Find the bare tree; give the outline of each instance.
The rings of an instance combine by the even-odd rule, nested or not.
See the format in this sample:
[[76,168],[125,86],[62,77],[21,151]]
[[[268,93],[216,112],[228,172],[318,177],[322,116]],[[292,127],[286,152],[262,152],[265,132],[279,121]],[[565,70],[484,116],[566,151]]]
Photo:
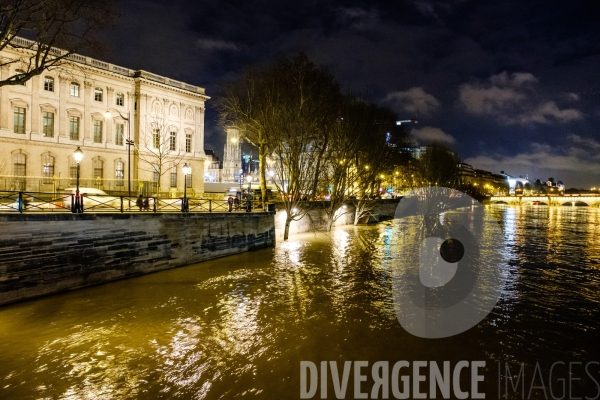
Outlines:
[[104,48],[97,36],[100,31],[113,23],[117,15],[110,0],[1,0],[0,5],[0,51],[9,48],[18,50],[18,56],[0,58],[0,66],[17,65],[19,71],[0,79],[0,86],[21,84],[46,70],[60,67],[66,64],[76,65],[74,54],[79,53],[101,54]]
[[323,203],[323,208],[327,218],[327,230],[331,230],[334,222],[344,214],[339,212],[340,208],[347,202],[357,196],[361,175],[356,167],[356,157],[364,149],[365,136],[372,132],[374,120],[370,114],[370,104],[359,97],[349,95],[340,100],[337,121],[329,132],[327,140],[327,152],[324,158],[325,164],[321,171],[319,180]]
[[156,191],[157,196],[160,194],[162,177],[173,168],[178,168],[184,160],[186,153],[180,148],[177,133],[170,127],[167,119],[155,116],[147,125],[145,132],[140,133],[141,141],[141,146],[136,146],[136,152],[141,163],[140,169],[152,173],[157,184]]
[[[316,66],[303,53],[296,57],[278,61],[266,67],[247,69],[242,76],[223,87],[223,95],[218,98],[215,104],[219,112],[220,123],[225,126],[234,125],[240,128],[240,133],[245,140],[257,148],[259,157],[260,179],[262,198],[265,202],[267,197],[266,178],[267,157],[280,142],[281,135],[275,138],[283,124],[282,118],[286,118],[285,123],[295,123],[296,118],[311,118],[311,137],[320,136],[320,139],[312,140],[311,151],[316,151],[318,156],[315,160],[314,174],[318,175],[321,162],[326,146],[326,136],[324,132],[335,118],[335,113],[328,112],[335,104],[334,98],[340,94],[339,85],[335,79],[325,68]],[[308,196],[312,196],[316,188],[313,181],[313,186],[308,191]]]

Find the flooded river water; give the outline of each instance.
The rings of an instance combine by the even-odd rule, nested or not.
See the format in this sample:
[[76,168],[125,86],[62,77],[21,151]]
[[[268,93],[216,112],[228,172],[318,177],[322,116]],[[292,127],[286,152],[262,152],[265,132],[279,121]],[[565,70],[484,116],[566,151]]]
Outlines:
[[[498,304],[487,317],[475,327],[459,335],[442,339],[422,339],[406,332],[395,317],[390,271],[396,253],[393,220],[376,226],[335,228],[329,235],[298,234],[276,247],[29,301],[0,308],[0,399],[217,399],[240,398],[291,399],[301,397],[300,361],[336,361],[341,372],[344,361],[367,360],[365,393],[373,386],[369,367],[378,361],[390,361],[390,367],[399,360],[450,361],[452,367],[461,360],[486,362],[480,389],[489,398],[503,397],[507,365],[516,376],[523,366],[526,397],[538,364],[542,383],[528,395],[534,399],[553,398],[547,393],[552,379],[572,390],[571,398],[597,395],[594,378],[600,382],[600,350],[600,209],[575,207],[524,207],[492,206],[490,210],[504,230],[506,257],[502,267],[508,279]],[[334,387],[328,382],[328,398],[335,398]],[[554,385],[554,394],[560,393],[560,386]],[[549,376],[551,365],[559,363]],[[354,397],[349,389],[346,399]]]

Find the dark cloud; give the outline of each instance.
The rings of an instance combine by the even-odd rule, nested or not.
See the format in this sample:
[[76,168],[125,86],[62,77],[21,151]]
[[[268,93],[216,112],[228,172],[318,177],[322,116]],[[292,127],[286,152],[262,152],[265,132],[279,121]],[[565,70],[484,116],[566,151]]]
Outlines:
[[[368,94],[375,100],[388,104],[403,115],[415,113],[427,128],[416,133],[422,136],[436,136],[451,141],[463,158],[473,161],[476,167],[511,170],[511,163],[522,172],[531,167],[544,176],[551,166],[546,163],[526,163],[527,157],[542,154],[555,161],[552,172],[558,180],[562,171],[575,182],[583,180],[594,186],[600,185],[600,177],[586,166],[578,179],[569,164],[585,166],[574,162],[580,148],[575,137],[597,140],[600,117],[600,75],[600,2],[593,0],[566,2],[562,0],[517,0],[495,1],[473,0],[406,0],[397,2],[367,1],[308,0],[299,2],[213,0],[175,1],[121,0],[122,18],[117,29],[107,37],[113,51],[109,61],[129,67],[144,69],[205,87],[209,96],[216,96],[223,81],[236,76],[248,64],[266,64],[276,58],[306,52],[316,63],[327,65],[346,89]],[[221,152],[222,134],[209,103],[206,124],[208,145]],[[582,158],[593,165],[594,158]]]

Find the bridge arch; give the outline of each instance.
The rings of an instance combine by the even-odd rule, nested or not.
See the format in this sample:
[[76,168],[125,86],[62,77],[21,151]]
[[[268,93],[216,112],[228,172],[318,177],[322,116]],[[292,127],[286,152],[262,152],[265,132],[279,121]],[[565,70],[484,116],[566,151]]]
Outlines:
[[561,206],[567,206],[584,207],[588,207],[591,205],[586,202],[579,200],[573,200],[569,201],[561,203]]

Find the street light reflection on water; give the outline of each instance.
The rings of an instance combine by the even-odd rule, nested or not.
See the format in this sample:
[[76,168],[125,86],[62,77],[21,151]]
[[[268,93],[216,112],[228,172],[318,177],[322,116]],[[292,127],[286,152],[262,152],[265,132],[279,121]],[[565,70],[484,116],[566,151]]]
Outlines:
[[[370,365],[379,360],[481,360],[523,363],[597,360],[600,331],[600,210],[587,208],[515,207],[498,206],[490,209],[503,226],[507,281],[499,304],[478,326],[454,337],[432,340],[411,336],[397,323],[391,292],[391,274],[400,247],[396,225],[391,221],[376,226],[335,228],[330,234],[298,234],[274,248],[256,251],[194,265],[3,307],[0,311],[0,398],[51,398],[64,399],[181,398],[210,399],[243,397],[270,398],[298,398],[300,361],[339,361],[368,360]],[[487,379],[482,391],[495,394],[494,377]],[[472,223],[479,230],[476,214]]]

